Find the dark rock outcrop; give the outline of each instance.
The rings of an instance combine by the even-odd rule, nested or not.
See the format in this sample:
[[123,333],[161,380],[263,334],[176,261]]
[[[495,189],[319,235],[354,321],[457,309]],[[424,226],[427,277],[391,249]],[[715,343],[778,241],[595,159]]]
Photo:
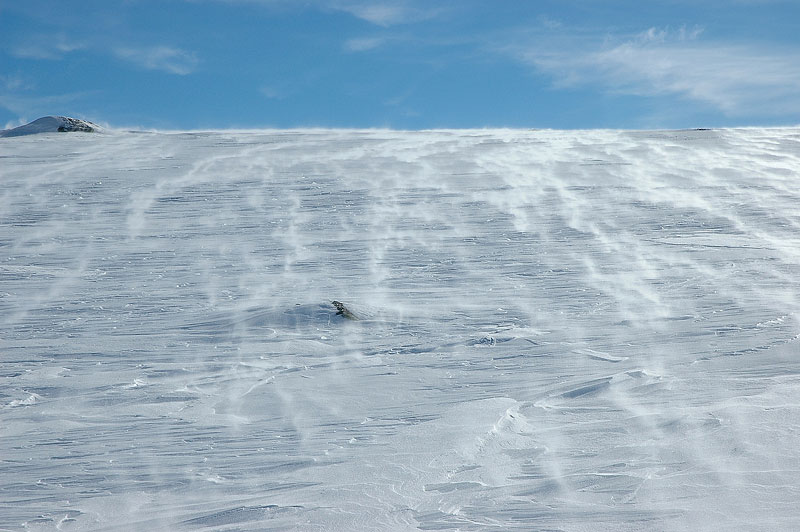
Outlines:
[[337,309],[336,315],[340,315],[347,319],[354,320],[360,319],[352,313],[344,304],[338,301],[332,301],[333,306]]

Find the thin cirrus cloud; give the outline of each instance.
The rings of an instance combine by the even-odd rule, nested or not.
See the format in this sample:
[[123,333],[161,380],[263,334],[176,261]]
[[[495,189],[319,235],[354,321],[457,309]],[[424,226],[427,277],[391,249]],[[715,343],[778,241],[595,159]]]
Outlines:
[[259,88],[259,93],[266,98],[272,100],[280,100],[286,98],[286,94],[284,91],[272,86],[266,85]]
[[69,53],[87,48],[85,43],[73,41],[62,35],[53,36],[49,35],[34,37],[23,43],[19,44],[11,49],[11,54],[17,58],[28,59],[34,59],[57,60],[64,58]]
[[[442,12],[442,8],[438,5],[433,7],[428,3],[424,3],[420,0],[308,0],[301,4],[295,0],[208,0],[233,4],[253,4],[277,8],[294,7],[298,5],[309,6],[324,11],[335,11],[344,12],[375,25],[385,27],[422,21],[434,18]],[[202,0],[184,0],[190,2],[196,2]]]
[[557,88],[585,86],[601,87],[604,91],[643,96],[677,95],[715,108],[729,116],[744,116],[756,113],[777,114],[800,111],[800,53],[796,50],[766,49],[739,43],[702,42],[699,38],[701,30],[671,32],[652,28],[621,43],[602,46],[577,40],[561,44],[561,48],[539,47],[518,51],[520,57],[540,71],[552,77]]
[[[146,47],[129,47],[121,46],[113,49],[113,53],[116,57],[133,63],[147,69],[164,71],[173,74],[184,75],[189,74],[195,70],[199,62],[195,53],[172,47],[163,45]],[[85,42],[73,41],[62,35],[54,36],[37,36],[15,46],[10,51],[11,55],[21,59],[46,60],[64,60],[68,54],[78,51],[97,51],[101,47],[96,43],[89,44]]]
[[422,21],[436,17],[440,10],[434,7],[421,7],[410,2],[397,1],[387,2],[363,1],[338,1],[331,3],[330,8],[349,13],[358,18],[383,27]]
[[195,53],[167,46],[153,46],[138,48],[126,47],[116,48],[115,55],[119,58],[128,61],[148,70],[156,70],[178,75],[186,75],[192,73],[197,67],[199,61]]
[[345,41],[343,46],[346,51],[353,52],[362,52],[375,49],[381,46],[385,43],[385,39],[381,38],[370,38],[366,37],[364,38],[355,38]]

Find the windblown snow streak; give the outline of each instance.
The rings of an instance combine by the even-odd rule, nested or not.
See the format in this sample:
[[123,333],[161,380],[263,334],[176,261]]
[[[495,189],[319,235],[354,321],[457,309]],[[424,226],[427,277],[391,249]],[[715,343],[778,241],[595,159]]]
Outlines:
[[[800,522],[800,403],[800,132],[796,128],[673,132],[445,131],[280,131],[18,137],[0,140],[0,358],[0,528],[14,530],[625,530],[790,530]],[[345,319],[330,302],[341,302],[356,319]]]

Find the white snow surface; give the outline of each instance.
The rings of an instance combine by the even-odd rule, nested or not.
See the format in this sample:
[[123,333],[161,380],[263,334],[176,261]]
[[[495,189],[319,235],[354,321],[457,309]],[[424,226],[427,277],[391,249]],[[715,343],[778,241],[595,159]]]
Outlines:
[[[0,139],[0,530],[187,531],[335,530],[796,531],[800,512],[800,129],[745,129],[659,132],[478,130],[417,132],[313,130],[42,135]],[[332,300],[342,301],[360,320],[337,317]]]

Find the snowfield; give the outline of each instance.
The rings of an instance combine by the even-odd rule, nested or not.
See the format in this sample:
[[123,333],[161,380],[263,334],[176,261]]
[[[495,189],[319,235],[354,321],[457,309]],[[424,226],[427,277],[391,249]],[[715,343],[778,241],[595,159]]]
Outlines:
[[[789,531],[800,519],[800,128],[657,132],[478,130],[412,132],[331,130],[42,134],[0,140],[0,530],[187,531],[336,530]],[[333,300],[341,301],[357,320],[338,315]]]

